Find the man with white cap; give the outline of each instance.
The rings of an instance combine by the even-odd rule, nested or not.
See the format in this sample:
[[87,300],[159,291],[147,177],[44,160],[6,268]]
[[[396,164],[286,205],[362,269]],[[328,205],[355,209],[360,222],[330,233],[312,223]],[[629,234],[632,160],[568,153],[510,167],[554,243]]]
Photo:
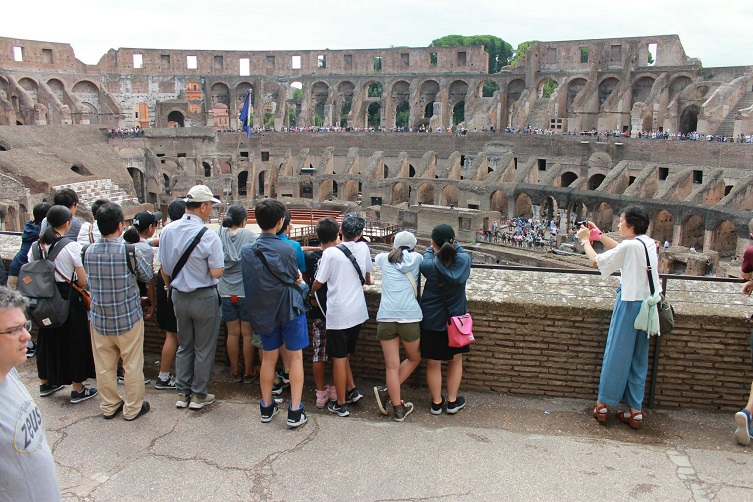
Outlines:
[[198,410],[214,402],[215,395],[208,393],[209,378],[213,366],[220,323],[220,314],[217,290],[218,279],[223,275],[224,263],[221,241],[215,232],[207,232],[204,224],[211,215],[212,205],[220,202],[206,185],[196,185],[190,189],[186,197],[186,211],[184,217],[167,227],[161,233],[158,259],[162,265],[161,273],[167,286],[171,291],[177,322],[179,347],[176,356],[176,385],[178,392],[176,407]]

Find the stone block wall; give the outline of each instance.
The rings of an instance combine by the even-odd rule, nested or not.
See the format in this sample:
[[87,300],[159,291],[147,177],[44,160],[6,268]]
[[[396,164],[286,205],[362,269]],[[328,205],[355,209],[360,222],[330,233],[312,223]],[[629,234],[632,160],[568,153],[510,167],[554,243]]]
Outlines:
[[[469,309],[474,317],[474,331],[477,341],[465,358],[462,388],[474,390],[538,396],[596,399],[602,359],[612,308],[566,306],[554,307],[530,303],[469,301]],[[661,338],[655,407],[678,407],[729,411],[738,409],[745,403],[753,374],[751,369],[749,343],[751,321],[742,317],[716,317],[708,315],[678,315],[675,331]],[[377,340],[375,316],[379,301],[379,293],[367,292],[370,320],[363,326],[356,354],[350,360],[357,382],[384,382],[384,364],[381,349]],[[149,354],[159,354],[164,336],[153,321],[147,321],[145,349]],[[420,389],[412,389],[407,392],[414,402],[428,396],[424,381],[425,367],[424,363],[418,368]],[[312,349],[304,349],[306,391],[312,387],[311,364]],[[219,338],[216,362],[223,364],[226,360],[224,326]],[[656,339],[651,340],[645,407],[647,403]],[[409,383],[416,381],[412,375]]]

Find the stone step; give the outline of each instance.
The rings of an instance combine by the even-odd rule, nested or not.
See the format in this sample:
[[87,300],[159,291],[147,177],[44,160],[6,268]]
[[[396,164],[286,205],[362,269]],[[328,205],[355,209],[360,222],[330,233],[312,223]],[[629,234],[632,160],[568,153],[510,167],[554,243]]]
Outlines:
[[720,136],[725,136],[729,137],[733,135],[734,131],[734,116],[739,110],[747,108],[753,105],[753,92],[748,90],[735,105],[731,107],[729,112],[716,131],[716,134]]

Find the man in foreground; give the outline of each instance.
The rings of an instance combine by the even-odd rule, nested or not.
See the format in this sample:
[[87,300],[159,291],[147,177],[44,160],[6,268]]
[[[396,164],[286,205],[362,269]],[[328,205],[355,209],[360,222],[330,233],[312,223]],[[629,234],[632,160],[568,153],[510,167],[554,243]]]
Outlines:
[[24,312],[28,302],[20,293],[0,286],[0,500],[46,501],[60,501],[61,496],[52,453],[47,441],[40,412],[21,380],[15,367],[26,361],[26,345],[30,337],[31,324],[26,319]]

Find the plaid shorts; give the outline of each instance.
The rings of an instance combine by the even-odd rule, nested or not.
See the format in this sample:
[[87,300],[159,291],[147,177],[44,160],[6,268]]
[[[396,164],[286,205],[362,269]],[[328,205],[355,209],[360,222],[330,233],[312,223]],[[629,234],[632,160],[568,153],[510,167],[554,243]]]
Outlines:
[[320,319],[315,319],[312,324],[313,346],[314,352],[312,362],[327,362],[328,360],[326,349],[326,325],[324,320]]

